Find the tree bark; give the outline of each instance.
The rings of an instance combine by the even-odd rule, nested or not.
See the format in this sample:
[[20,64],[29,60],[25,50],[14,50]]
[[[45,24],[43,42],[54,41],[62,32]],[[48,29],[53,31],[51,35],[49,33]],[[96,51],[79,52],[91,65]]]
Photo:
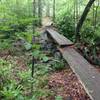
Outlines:
[[33,15],[35,18],[36,14],[36,0],[33,0]]
[[42,0],[38,0],[38,14],[39,22],[39,26],[43,25],[42,24]]
[[99,0],[98,1],[98,5],[96,7],[95,16],[94,23],[96,29],[97,20],[98,14],[99,3]]
[[53,0],[53,21],[55,21],[55,0]]
[[50,17],[50,5],[49,0],[48,1],[46,7],[46,16],[49,17]]
[[83,13],[77,25],[76,30],[76,41],[75,42],[81,41],[80,40],[80,31],[85,20],[88,14],[88,12],[89,12],[91,7],[95,0],[89,0],[88,4],[87,4]]

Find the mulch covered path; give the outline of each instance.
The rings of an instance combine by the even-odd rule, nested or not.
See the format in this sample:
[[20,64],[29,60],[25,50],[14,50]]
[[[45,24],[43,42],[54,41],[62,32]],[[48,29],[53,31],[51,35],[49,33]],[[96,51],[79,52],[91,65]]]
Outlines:
[[49,89],[51,89],[55,94],[56,95],[62,96],[63,98],[63,100],[91,100],[86,93],[81,84],[74,73],[69,69],[65,69],[67,70],[63,70],[59,72],[56,72],[51,75],[49,79],[49,84],[48,82]]

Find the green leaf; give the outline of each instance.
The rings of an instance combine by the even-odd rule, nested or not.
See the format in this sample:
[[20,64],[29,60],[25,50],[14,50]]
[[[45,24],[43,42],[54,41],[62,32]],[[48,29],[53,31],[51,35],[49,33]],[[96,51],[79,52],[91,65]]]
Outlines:
[[56,95],[55,100],[63,100],[62,97],[63,96],[57,96]]
[[47,62],[49,60],[48,57],[44,56],[43,58],[43,62]]
[[26,50],[30,50],[32,47],[33,46],[29,43],[27,41],[24,45],[24,46]]
[[40,53],[40,51],[39,50],[35,50],[32,55],[35,57],[39,57]]

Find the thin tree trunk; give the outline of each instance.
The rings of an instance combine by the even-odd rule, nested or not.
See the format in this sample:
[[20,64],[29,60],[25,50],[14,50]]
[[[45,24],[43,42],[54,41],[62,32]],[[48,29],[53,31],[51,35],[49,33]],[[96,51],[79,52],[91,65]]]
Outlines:
[[98,12],[99,4],[99,0],[98,0],[98,4],[96,8],[95,15],[95,22],[94,20],[95,27],[96,29],[97,20]]
[[89,1],[86,7],[85,8],[85,9],[77,25],[76,30],[76,41],[74,42],[78,42],[80,39],[80,31],[85,20],[88,14],[88,12],[89,12],[91,7],[95,0],[89,0]]
[[53,0],[53,21],[55,21],[55,0]]
[[46,8],[46,16],[49,17],[50,17],[50,4],[48,0]]
[[33,15],[35,18],[36,14],[36,0],[33,0]]
[[94,23],[95,19],[95,5],[93,3],[93,26],[95,26],[95,21]]
[[78,14],[79,12],[78,9],[79,11],[78,6],[78,0],[76,0],[76,20],[78,23]]
[[[33,0],[33,23],[32,24],[33,28],[32,26],[33,30],[33,35],[35,31],[35,24],[37,23],[35,23],[34,19],[36,15],[36,0]],[[33,36],[33,38],[34,38],[34,37]]]
[[74,0],[74,22],[75,34],[76,32],[76,4]]
[[38,0],[38,14],[39,22],[39,26],[43,25],[42,24],[42,1],[40,0]]

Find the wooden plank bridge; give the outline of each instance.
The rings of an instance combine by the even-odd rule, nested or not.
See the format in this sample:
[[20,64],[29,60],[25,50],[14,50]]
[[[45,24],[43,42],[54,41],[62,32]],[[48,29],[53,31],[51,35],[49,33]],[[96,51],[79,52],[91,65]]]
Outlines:
[[68,39],[62,35],[61,35],[57,32],[50,28],[47,28],[46,31],[47,35],[53,38],[52,39],[52,40],[57,43],[60,48],[61,49],[59,49],[63,56],[63,57],[67,62],[70,66],[73,71],[77,76],[84,88],[89,96],[90,96],[91,100],[100,100],[100,72],[97,71],[86,59],[82,56],[72,47],[73,43]]
[[50,35],[56,43],[60,46],[65,46],[68,45],[66,46],[73,45],[73,43],[62,35],[59,34],[55,31],[49,28],[49,29],[46,30],[49,36]]

